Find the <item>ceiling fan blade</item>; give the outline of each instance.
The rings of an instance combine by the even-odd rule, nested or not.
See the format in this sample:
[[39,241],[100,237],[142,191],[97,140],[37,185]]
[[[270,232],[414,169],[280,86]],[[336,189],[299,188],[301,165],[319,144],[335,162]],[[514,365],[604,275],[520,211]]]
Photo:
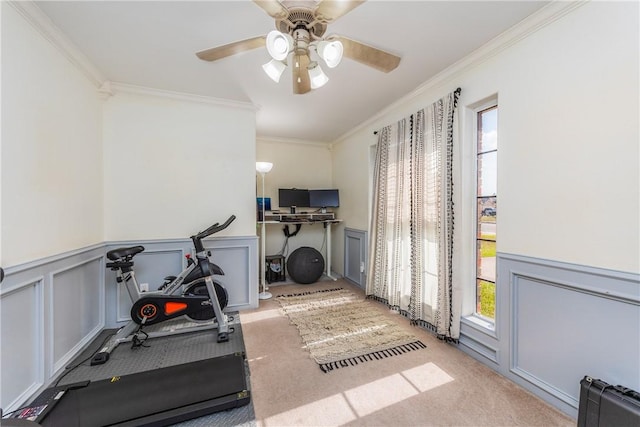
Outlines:
[[279,1],[275,0],[253,0],[256,4],[264,10],[272,17],[276,19],[285,18],[288,16],[288,11]]
[[265,36],[260,36],[240,41],[217,47],[198,52],[196,54],[200,59],[208,61],[213,61],[233,55],[246,51],[265,46]]
[[343,55],[358,62],[377,69],[380,71],[387,73],[395,69],[399,64],[401,58],[395,55],[342,36],[335,37],[343,43]]
[[316,17],[320,20],[331,22],[343,16],[355,8],[364,3],[364,0],[347,0],[343,1],[329,0],[322,0],[319,4],[315,12]]
[[303,94],[308,92],[311,90],[310,79],[308,71],[308,67],[310,62],[309,56],[305,54],[306,55],[294,55],[292,63],[293,76],[293,90],[294,94]]

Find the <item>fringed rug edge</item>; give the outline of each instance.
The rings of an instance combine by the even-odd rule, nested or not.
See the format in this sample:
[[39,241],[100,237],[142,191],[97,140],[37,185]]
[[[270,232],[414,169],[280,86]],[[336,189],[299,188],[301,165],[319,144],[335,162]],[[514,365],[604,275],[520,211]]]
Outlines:
[[368,361],[379,360],[397,355],[401,355],[414,350],[426,349],[428,347],[419,340],[413,342],[396,346],[391,348],[377,351],[358,356],[351,357],[332,362],[324,363],[318,363],[321,370],[325,373],[345,367],[354,366]]
[[343,288],[331,288],[333,289],[329,289],[310,291],[297,293],[287,294],[276,295],[276,298],[283,298],[294,297],[303,296],[321,293],[325,293],[339,291],[343,290]]

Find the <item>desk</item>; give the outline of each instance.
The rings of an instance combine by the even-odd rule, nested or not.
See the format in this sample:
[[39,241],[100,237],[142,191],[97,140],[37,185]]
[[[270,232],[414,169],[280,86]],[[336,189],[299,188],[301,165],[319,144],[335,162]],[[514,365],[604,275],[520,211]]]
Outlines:
[[322,224],[325,229],[326,244],[325,257],[325,275],[334,281],[338,280],[331,275],[331,226],[342,221],[337,219],[331,219],[333,220],[311,221],[271,221],[257,222],[261,229],[261,248],[262,248],[260,256],[261,264],[260,268],[261,274],[260,282],[263,289],[266,289],[266,273],[265,269],[266,263],[266,255],[265,251],[266,243],[266,228],[270,225],[294,225],[298,224],[307,225]]

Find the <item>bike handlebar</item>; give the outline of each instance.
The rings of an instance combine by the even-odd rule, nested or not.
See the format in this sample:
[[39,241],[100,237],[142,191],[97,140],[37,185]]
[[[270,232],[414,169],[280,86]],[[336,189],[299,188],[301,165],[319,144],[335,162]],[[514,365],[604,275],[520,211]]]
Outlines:
[[207,237],[212,234],[216,233],[225,229],[236,219],[236,215],[232,215],[221,225],[218,224],[220,223],[216,223],[205,230],[196,234],[195,238],[200,239]]
[[205,230],[191,237],[197,254],[198,254],[204,251],[204,247],[202,243],[202,239],[210,235],[218,232],[226,228],[236,219],[236,215],[231,215],[222,225],[218,225],[218,223],[216,223]]

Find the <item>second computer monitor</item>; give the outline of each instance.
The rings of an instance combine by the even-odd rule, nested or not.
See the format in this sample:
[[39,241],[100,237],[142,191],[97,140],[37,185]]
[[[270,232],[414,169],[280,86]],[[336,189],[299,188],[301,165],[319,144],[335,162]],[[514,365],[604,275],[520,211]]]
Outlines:
[[339,191],[336,189],[321,189],[317,190],[309,190],[309,207],[318,208],[335,208],[339,207]]

